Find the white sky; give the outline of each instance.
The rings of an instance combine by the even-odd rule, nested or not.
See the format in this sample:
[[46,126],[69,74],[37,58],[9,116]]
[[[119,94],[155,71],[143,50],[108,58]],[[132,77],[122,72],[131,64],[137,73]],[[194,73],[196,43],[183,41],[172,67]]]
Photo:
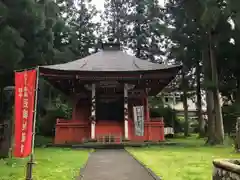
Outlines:
[[[97,9],[100,10],[104,10],[104,0],[92,0],[93,4],[95,4]],[[163,6],[164,5],[164,1],[167,1],[165,0],[159,0],[159,3]]]

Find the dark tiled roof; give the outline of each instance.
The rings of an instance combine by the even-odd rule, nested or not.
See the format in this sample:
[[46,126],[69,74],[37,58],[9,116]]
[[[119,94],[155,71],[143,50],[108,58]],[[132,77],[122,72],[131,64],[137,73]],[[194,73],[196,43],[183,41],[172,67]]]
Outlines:
[[180,66],[172,65],[168,65],[152,63],[145,60],[142,60],[133,56],[127,54],[119,50],[118,51],[108,50],[104,50],[81,59],[80,59],[70,62],[62,64],[43,66],[40,68],[52,70],[69,71],[101,71],[106,72],[127,71],[146,71],[157,70],[170,69],[175,68]]

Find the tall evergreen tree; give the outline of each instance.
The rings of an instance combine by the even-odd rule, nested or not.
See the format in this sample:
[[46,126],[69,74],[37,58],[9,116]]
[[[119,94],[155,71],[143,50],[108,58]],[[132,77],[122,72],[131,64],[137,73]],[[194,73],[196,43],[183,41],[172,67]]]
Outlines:
[[[209,29],[208,25],[213,25],[215,29],[215,27],[220,21],[214,19],[214,15],[219,12],[218,9],[211,8],[212,15],[206,8],[206,4],[202,1],[189,1],[171,0],[167,5],[167,12],[170,12],[169,16],[166,17],[171,19],[167,21],[174,27],[172,39],[175,44],[174,46],[181,49],[187,48],[187,56],[189,60],[184,62],[180,59],[184,64],[190,68],[197,68],[197,78],[199,79],[199,73],[201,73],[199,70],[199,62],[201,61],[201,57],[202,52],[209,52],[208,56],[212,63],[210,64],[211,66],[204,64],[207,67],[211,67],[211,78],[208,78],[208,73],[205,74],[205,81],[207,78],[211,81],[213,80],[212,77],[216,77],[216,70],[214,72],[213,64],[216,69],[216,67],[213,60],[212,47],[214,46],[208,44],[212,43],[209,38]],[[221,109],[219,105],[219,101],[217,97],[218,92],[211,90],[208,87],[207,94],[207,98],[210,98],[207,105],[214,104],[214,110],[210,113],[215,112],[213,119],[210,118],[212,114],[209,114],[209,122],[215,122],[213,123],[208,123],[214,126],[215,123],[215,128],[208,128],[210,129],[215,129],[215,134],[213,138],[214,143],[222,143],[223,139],[223,133],[221,113]],[[200,115],[202,110],[198,109],[198,113],[200,124],[202,124],[203,120]],[[218,90],[217,79],[218,78],[214,78],[214,88]],[[200,96],[198,93],[198,108],[200,107],[201,101]],[[199,88],[199,81],[198,79],[198,85],[197,92],[200,93]],[[214,96],[210,96],[208,91],[212,91],[213,95]],[[212,101],[213,103],[209,103]]]
[[[53,48],[52,43],[52,33],[51,29],[54,23],[53,19],[54,19],[53,15],[50,13],[54,13],[53,6],[51,6],[55,4],[51,1],[35,1],[23,0],[15,1],[13,0],[5,1],[1,0],[0,3],[1,14],[0,17],[0,58],[1,74],[1,84],[0,89],[2,94],[3,90],[3,87],[7,85],[12,85],[13,81],[13,70],[19,68],[27,68],[41,64],[43,64],[45,59],[51,54]],[[0,156],[7,156],[6,149],[7,146],[2,145],[0,141]],[[10,118],[6,116],[6,112],[1,109],[1,119]],[[1,98],[1,103],[3,101]]]
[[146,7],[147,9],[147,13],[148,31],[148,40],[149,38],[148,47],[148,59],[153,62],[155,62],[162,63],[163,61],[161,56],[164,55],[165,55],[163,51],[162,50],[164,43],[164,39],[165,39],[163,35],[166,33],[166,27],[164,23],[163,22],[163,17],[164,17],[163,13],[163,9],[160,7],[159,2],[158,0],[150,0],[145,3],[147,3]]
[[130,1],[126,0],[105,0],[104,5],[105,8],[101,18],[103,22],[102,27],[103,32],[102,36],[106,39],[112,37],[117,41],[121,43],[123,45],[121,46],[126,46],[129,39],[129,34],[128,34],[130,19],[129,21]]
[[163,18],[163,12],[157,0],[153,0],[147,1],[145,0],[141,1],[135,0],[131,0],[131,8],[133,9],[130,14],[130,24],[132,27],[130,33],[129,47],[132,49],[135,54],[135,56],[140,58],[149,60],[153,62],[162,62],[161,56],[163,53],[161,50],[163,43],[164,38],[163,37],[165,30],[165,26],[162,22]]
[[148,51],[149,47],[148,45],[148,41],[147,37],[149,37],[148,25],[147,14],[147,5],[145,0],[141,1],[136,0],[132,0],[131,5],[131,6],[133,10],[130,17],[131,19],[131,24],[129,24],[133,27],[131,31],[130,36],[129,46],[133,51],[134,52],[136,57],[144,59],[148,59]]
[[[167,4],[167,22],[174,27],[171,39],[174,42],[173,47],[188,47],[187,55],[190,56],[191,61],[187,62],[187,66],[194,68],[196,72],[198,100],[198,109],[201,105],[199,89],[199,76],[201,80],[201,73],[204,73],[204,82],[203,84],[206,90],[208,118],[208,127],[209,132],[208,137],[208,143],[215,144],[223,143],[224,132],[223,128],[221,108],[219,97],[219,91],[231,98],[234,91],[229,90],[230,94],[227,93],[229,87],[236,87],[237,81],[230,77],[238,77],[233,73],[238,66],[234,64],[235,58],[230,54],[234,54],[233,43],[229,40],[234,36],[230,35],[236,30],[230,28],[229,17],[233,19],[235,18],[238,11],[232,10],[229,3],[236,3],[236,0],[224,1],[208,0],[190,1],[170,0]],[[199,110],[199,120],[201,113]],[[199,71],[203,68],[203,72]],[[229,6],[231,10],[227,7]]]
[[99,28],[99,23],[95,23],[94,24],[93,19],[96,15],[98,13],[94,5],[91,4],[91,0],[76,0],[75,3],[73,10],[71,19],[69,21],[69,26],[71,29],[71,33],[69,41],[71,51],[74,53],[77,58],[81,58],[86,56],[90,54],[90,49],[95,49],[96,43],[97,38],[95,34],[95,30]]

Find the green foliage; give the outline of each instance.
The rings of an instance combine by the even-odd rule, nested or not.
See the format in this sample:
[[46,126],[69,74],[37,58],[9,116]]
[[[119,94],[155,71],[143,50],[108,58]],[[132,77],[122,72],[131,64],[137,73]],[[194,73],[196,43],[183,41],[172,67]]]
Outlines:
[[[50,0],[33,1],[29,0],[9,0],[0,2],[0,88],[1,89],[8,84],[12,84],[13,77],[11,72],[15,69],[32,67],[37,65],[62,63],[66,62],[89,55],[92,51],[97,52],[96,41],[111,34],[121,41],[122,44],[133,52],[135,56],[155,62],[162,63],[164,54],[170,60],[184,65],[184,78],[187,83],[185,83],[184,90],[195,88],[196,84],[195,70],[198,63],[200,67],[201,88],[209,89],[213,90],[219,83],[222,95],[235,104],[240,102],[240,66],[239,59],[240,55],[239,46],[240,15],[239,0],[197,0],[193,1],[171,0],[167,1],[165,8],[160,7],[157,0],[121,0],[115,1],[109,0],[105,0],[105,9],[102,15],[101,22],[95,23],[93,20],[99,13],[89,0],[58,0],[54,1]],[[203,54],[209,47],[209,36],[211,32],[212,38],[214,55],[217,62],[217,69],[219,82],[213,82],[210,80],[206,80],[207,75],[203,73]],[[47,123],[54,124],[56,117],[70,118],[70,107],[65,103],[57,99],[54,108],[45,108],[41,107],[41,117]],[[167,121],[169,121],[170,112],[161,105],[161,102],[151,102],[152,107],[159,106],[163,112],[157,112],[166,116]],[[40,104],[49,104],[50,101],[56,99],[56,93],[54,91],[51,99],[48,95],[47,89]],[[181,83],[178,78],[174,86],[182,88]],[[230,19],[234,23],[235,29],[229,22]],[[49,113],[48,118],[46,115],[46,109]],[[232,110],[226,110],[226,112],[232,112]],[[161,51],[163,47],[166,52]]]
[[225,105],[222,107],[223,111],[222,110],[223,114],[223,120],[225,133],[229,133],[227,134],[231,135],[236,132],[236,121],[237,119],[240,115],[240,105],[238,104],[234,104],[232,105]]
[[38,132],[39,135],[48,136],[54,136],[55,132],[54,130],[55,128],[57,118],[58,119],[64,119],[68,120],[71,119],[72,113],[72,109],[69,104],[63,101],[62,100],[59,96],[58,98],[56,98],[52,105],[46,109],[46,114],[40,117],[39,116],[39,120],[37,124]]
[[153,108],[163,107],[164,105],[162,96],[157,96],[153,97],[149,97],[148,100],[150,107]]
[[128,22],[130,3],[128,0],[121,0],[115,1],[109,0],[105,0],[104,3],[104,11],[102,14],[101,18],[103,22],[104,27],[102,27],[102,36],[105,38],[109,38],[109,36],[113,36],[111,37],[115,38],[124,45],[126,46],[127,41],[129,37],[127,25],[129,25],[129,20]]
[[[95,40],[95,36],[93,33],[95,27],[96,29],[96,24],[92,23],[92,18],[97,15],[95,7],[89,8],[89,3],[87,0],[81,1],[76,1],[76,4],[66,4],[61,1],[53,2],[55,1],[38,1],[20,0],[18,1],[10,0],[0,2],[1,15],[0,28],[0,66],[3,70],[8,72],[18,68],[27,68],[42,64],[53,64],[63,62],[70,61],[77,57],[85,56],[89,53],[89,49],[94,47]],[[63,18],[63,13],[67,14],[67,19]],[[77,9],[77,4],[81,8]]]
[[151,117],[163,117],[164,119],[165,126],[173,126],[174,122],[174,120],[175,122],[177,118],[176,117],[176,112],[172,109],[169,107],[161,107],[157,108],[151,109]]
[[159,5],[158,1],[154,0],[147,1],[145,0],[140,1],[136,0],[129,0],[131,1],[123,0],[114,1],[110,0],[105,0],[105,8],[104,12],[102,16],[103,23],[102,32],[104,38],[112,36],[117,40],[121,42],[124,47],[130,49],[135,55],[135,56],[143,59],[147,59],[153,62],[162,63],[162,57],[160,57],[164,54],[161,49],[164,43],[163,32],[168,32],[168,30],[164,24],[160,21],[163,19],[163,13]]
[[170,107],[163,104],[162,97],[160,96],[158,97],[150,97],[149,100],[150,110],[150,114],[151,118],[163,117],[164,119],[165,127],[174,127],[175,132],[180,132],[183,126],[183,125],[179,120],[176,115],[176,111],[174,110]]
[[35,144],[34,142],[35,147],[46,147],[46,145],[54,143],[53,140],[53,138],[51,137],[37,135],[35,137]]
[[[191,73],[195,71],[197,63],[200,67],[200,69],[197,73],[200,77],[200,84],[202,88],[213,93],[215,97],[219,90],[222,96],[224,96],[233,103],[240,101],[239,94],[240,91],[239,60],[239,39],[238,18],[240,10],[236,5],[240,3],[235,0],[230,0],[226,1],[222,0],[201,0],[191,1],[171,0],[166,3],[166,22],[173,27],[169,38],[173,43],[173,44],[169,58],[173,58],[184,66],[183,71],[186,79],[195,87],[197,84],[190,81],[195,82],[196,77]],[[216,137],[221,136],[221,142],[223,137],[221,110],[219,103],[216,98],[210,98],[208,102],[213,102],[216,115],[216,119],[210,117],[211,115],[209,112],[209,122],[212,122],[216,121],[216,130],[209,134],[217,134]],[[207,107],[211,107],[209,103]],[[209,124],[210,127],[212,123]]]
[[135,56],[144,59],[148,59],[153,62],[162,63],[163,61],[161,55],[165,54],[161,50],[164,44],[164,40],[162,36],[166,29],[164,25],[161,21],[163,18],[163,12],[157,0],[144,1],[132,0],[131,7],[135,10],[130,14],[131,22],[133,28],[130,33],[129,47],[132,49],[135,54]]
[[204,27],[208,28],[213,29],[215,28],[218,22],[219,18],[221,14],[221,10],[220,10],[218,5],[218,1],[214,0],[204,0],[206,1],[199,0],[201,3],[204,9],[201,19],[201,23]]
[[55,107],[52,108],[55,110],[57,110],[58,113],[59,111],[58,116],[60,118],[64,118],[68,119],[71,118],[72,114],[72,109],[68,103],[64,103],[60,97],[59,96],[56,100],[55,98],[55,103],[54,101]]
[[[12,72],[16,69],[23,69],[39,65],[54,64],[72,61],[74,59],[83,57],[90,54],[90,51],[95,45],[96,36],[93,31],[98,27],[98,23],[93,23],[93,19],[97,13],[95,6],[92,6],[89,0],[81,0],[76,1],[60,0],[55,1],[49,0],[34,1],[30,0],[9,0],[0,2],[0,67],[1,71],[0,82],[0,92],[7,83],[12,84],[13,80]],[[55,90],[50,98],[48,93],[52,89],[41,86],[40,102],[39,111],[39,121],[37,121],[37,128],[38,132],[48,135],[53,133],[56,118],[62,118],[69,119],[71,116],[71,109],[67,103],[55,98],[57,93]],[[51,106],[52,100],[55,100],[54,105]],[[42,89],[46,88],[45,93]]]
[[71,30],[71,35],[69,39],[70,50],[75,54],[76,58],[81,58],[86,56],[90,54],[90,49],[93,48],[94,50],[96,43],[96,37],[94,33],[95,30],[98,29],[99,25],[98,23],[93,23],[93,19],[97,14],[98,13],[95,7],[90,2],[92,1],[84,0],[77,0],[72,7],[72,8],[67,12],[72,14],[70,15],[73,15],[68,18],[69,22],[69,27]]
[[203,88],[207,90],[213,90],[216,85],[211,81],[207,81],[207,80],[203,82],[202,87]]

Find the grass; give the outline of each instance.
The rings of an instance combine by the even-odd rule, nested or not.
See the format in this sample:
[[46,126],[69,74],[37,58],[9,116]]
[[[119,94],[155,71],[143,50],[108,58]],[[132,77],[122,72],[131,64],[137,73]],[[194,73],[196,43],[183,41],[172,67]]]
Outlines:
[[[68,180],[75,179],[75,177],[79,175],[79,170],[84,164],[87,160],[88,156],[88,151],[80,150],[63,149],[51,148],[36,148],[35,153],[35,160],[36,164],[34,165],[33,174],[33,180]],[[10,159],[6,160],[0,160],[0,180],[25,180],[25,175],[27,159]]]
[[128,148],[129,153],[130,152],[138,159],[151,169],[160,177],[164,180],[212,180],[212,163],[213,159],[219,159],[240,158],[240,154],[235,153],[233,147],[228,143],[222,146],[218,146],[214,147],[204,146],[204,140],[193,137],[185,139],[175,139],[169,141],[175,141],[183,144],[176,146],[151,147],[145,148]]

